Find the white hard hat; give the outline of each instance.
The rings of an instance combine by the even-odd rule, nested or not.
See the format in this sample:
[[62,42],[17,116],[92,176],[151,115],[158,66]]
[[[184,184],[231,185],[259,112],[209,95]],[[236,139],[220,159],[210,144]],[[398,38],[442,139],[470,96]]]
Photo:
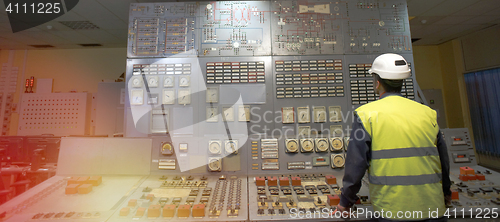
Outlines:
[[383,79],[396,80],[400,80],[408,78],[411,76],[411,71],[405,59],[400,55],[391,53],[387,53],[379,56],[375,59],[370,70],[368,72],[371,74],[377,74]]

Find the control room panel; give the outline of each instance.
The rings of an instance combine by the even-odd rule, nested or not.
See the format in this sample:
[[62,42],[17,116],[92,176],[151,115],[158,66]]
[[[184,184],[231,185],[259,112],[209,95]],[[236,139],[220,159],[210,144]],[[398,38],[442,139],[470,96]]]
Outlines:
[[[333,210],[338,203],[355,109],[380,97],[374,90],[374,78],[368,72],[374,59],[382,53],[399,53],[413,66],[413,58],[406,0],[307,0],[273,1],[221,1],[132,3],[129,10],[124,123],[124,140],[63,138],[59,163],[67,167],[40,187],[27,192],[6,206],[7,221],[43,221],[56,219],[60,221],[283,221],[296,220],[291,215]],[[497,173],[477,165],[471,140],[467,129],[442,129],[443,135],[448,145],[453,183],[453,208],[481,209],[500,205],[499,177]],[[412,76],[404,81],[402,96],[420,103],[425,101],[412,69]],[[372,211],[367,177],[365,176],[356,207]],[[367,217],[361,216],[353,220],[368,221]]]

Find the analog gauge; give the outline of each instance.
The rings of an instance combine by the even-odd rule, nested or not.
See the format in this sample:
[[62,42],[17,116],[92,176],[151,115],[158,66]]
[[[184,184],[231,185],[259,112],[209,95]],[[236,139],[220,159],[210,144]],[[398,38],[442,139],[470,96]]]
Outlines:
[[207,88],[206,93],[206,102],[209,103],[217,103],[218,101],[219,94],[218,92],[218,88],[214,87],[212,88]]
[[250,120],[250,106],[243,105],[245,106],[239,106],[238,111],[238,121],[243,122],[249,122]]
[[333,136],[337,135],[341,135],[343,134],[343,130],[342,125],[330,125],[330,134]]
[[311,127],[309,126],[299,126],[298,129],[298,136],[303,138],[305,137],[309,137],[310,135]]
[[167,89],[163,90],[163,95],[162,104],[174,104],[175,102],[175,91],[173,90],[165,90]]
[[164,80],[164,87],[174,87],[174,77],[172,76],[166,76]]
[[349,143],[350,137],[344,137],[344,148],[347,152],[347,150]]
[[208,163],[208,171],[213,172],[220,172],[222,167],[221,161],[223,161],[219,158],[209,158]]
[[137,88],[142,87],[143,83],[143,81],[141,77],[134,77],[131,79],[132,83],[132,87]]
[[312,139],[301,139],[300,141],[301,149],[302,147],[301,152],[312,152],[314,148],[314,144]]
[[297,108],[298,118],[298,123],[310,123],[310,116],[309,107],[299,107]]
[[189,89],[179,89],[178,92],[178,104],[184,105],[189,104],[191,103],[191,99],[190,94],[191,94]]
[[143,91],[142,89],[134,89],[136,90],[131,90],[130,97],[131,101],[131,105],[142,105],[143,103],[144,96]]
[[229,140],[225,142],[225,153],[229,155],[230,154],[236,154],[238,151],[238,141],[236,140]]
[[341,108],[340,106],[330,106],[329,109],[329,121],[332,122],[338,122],[342,121]]
[[328,150],[328,140],[325,138],[317,138],[316,140],[315,138],[316,148],[316,152],[327,152]]
[[148,87],[153,88],[154,88],[158,87],[159,77],[157,76],[151,76],[153,77],[148,77]]
[[332,151],[341,151],[343,148],[343,142],[341,138],[339,137],[333,137],[335,138],[330,138],[331,150]]
[[218,122],[218,108],[216,107],[207,107],[206,110],[206,122]]
[[282,107],[282,123],[286,124],[289,123],[293,123],[295,122],[294,111],[294,107]]
[[232,107],[223,107],[223,121],[230,122],[234,121],[234,108]]
[[209,144],[209,153],[214,155],[217,154],[221,154],[221,142],[219,141],[210,141]]
[[318,107],[313,107],[313,111],[314,121],[316,123],[322,123],[326,122],[326,108],[324,106],[320,106]]
[[298,144],[297,139],[287,139],[285,142],[286,148],[286,152],[289,153],[297,153],[298,151]]
[[189,87],[190,85],[190,77],[188,76],[181,76],[179,79],[179,86],[182,87]]
[[345,161],[344,156],[341,154],[332,154],[331,157],[332,163],[331,167],[334,168],[340,168],[344,167]]
[[172,155],[174,152],[173,148],[172,143],[168,142],[166,142],[162,144],[161,149],[161,154],[164,155]]

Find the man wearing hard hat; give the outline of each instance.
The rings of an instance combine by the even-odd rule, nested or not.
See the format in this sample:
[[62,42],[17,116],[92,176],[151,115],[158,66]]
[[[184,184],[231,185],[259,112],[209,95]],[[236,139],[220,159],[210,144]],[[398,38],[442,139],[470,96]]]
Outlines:
[[[357,194],[361,186],[361,181],[367,169],[371,202],[375,212],[384,212],[380,221],[405,220],[446,221],[444,214],[446,210],[445,204],[451,200],[449,172],[449,160],[445,143],[438,126],[436,112],[427,106],[405,98],[400,94],[404,80],[411,76],[410,68],[404,58],[400,55],[388,53],[379,56],[375,59],[369,72],[374,76],[375,90],[380,96],[379,100],[361,106],[355,110],[355,119],[350,137],[351,141],[348,146],[342,192],[337,210],[346,213],[358,199]],[[413,213],[408,217],[407,211],[420,213]]]

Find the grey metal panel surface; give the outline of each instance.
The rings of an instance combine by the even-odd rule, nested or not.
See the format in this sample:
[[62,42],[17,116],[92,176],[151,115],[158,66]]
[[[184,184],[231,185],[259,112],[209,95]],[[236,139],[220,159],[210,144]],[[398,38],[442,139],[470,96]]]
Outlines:
[[140,138],[136,139],[130,138],[97,138],[63,137],[61,140],[61,145],[59,154],[61,157],[58,162],[57,175],[146,175],[150,173],[149,164],[151,161],[151,139],[145,138]]
[[104,83],[98,83],[98,91],[96,97],[96,116],[95,135],[105,135],[112,136],[116,133],[123,133],[124,108],[124,104],[121,100],[122,94],[122,90],[125,90],[125,82],[108,83],[102,82]]
[[434,109],[437,113],[437,119],[438,123],[441,128],[447,128],[446,114],[445,110],[443,97],[442,92],[440,89],[425,89],[427,90],[422,90],[427,100],[427,104],[428,104],[430,108]]
[[345,34],[343,35],[344,45],[344,54],[362,54],[399,53],[412,53],[412,46],[406,0],[384,0],[382,1],[348,1],[345,3],[347,8],[347,16],[343,18],[343,23],[342,27]]
[[199,51],[198,55],[201,57],[208,56],[213,56],[217,57],[224,56],[258,56],[271,55],[271,38],[269,38],[271,34],[270,26],[272,10],[270,8],[270,1],[214,1],[210,2],[207,1],[199,3],[197,18],[197,33],[199,36]]
[[346,2],[322,0],[302,1],[292,0],[294,1],[271,1],[272,15],[271,27],[272,34],[271,38],[273,43],[272,44],[273,55],[312,55],[343,54],[344,50],[344,45],[345,31],[342,26],[344,20],[347,16]]
[[156,57],[164,57],[170,55],[182,54],[184,57],[189,56],[197,56],[197,51],[198,35],[195,34],[197,7],[195,2],[170,2],[166,3],[139,3],[141,4],[131,3],[129,10],[129,27],[127,53],[127,58]]

